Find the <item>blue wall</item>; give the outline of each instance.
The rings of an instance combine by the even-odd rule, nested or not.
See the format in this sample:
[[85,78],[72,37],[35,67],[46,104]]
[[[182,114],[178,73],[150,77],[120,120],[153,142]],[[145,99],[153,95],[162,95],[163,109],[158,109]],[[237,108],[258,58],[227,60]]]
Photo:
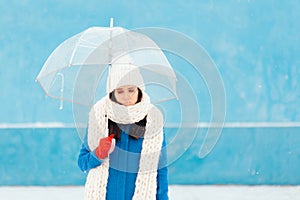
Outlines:
[[[296,0],[284,1],[271,0],[261,1],[256,0],[200,1],[141,1],[136,0],[130,1],[71,0],[57,1],[12,0],[0,2],[0,58],[1,62],[0,83],[0,146],[1,150],[0,163],[0,185],[63,184],[82,184],[84,177],[76,167],[76,156],[80,141],[74,129],[57,129],[5,128],[6,124],[46,122],[73,123],[71,104],[65,104],[64,110],[60,111],[58,102],[45,96],[35,79],[48,56],[61,42],[91,26],[108,26],[110,17],[115,18],[115,24],[129,29],[145,27],[162,27],[176,30],[192,38],[205,48],[218,67],[223,80],[226,93],[226,122],[270,122],[274,123],[299,122],[300,118],[300,36],[300,2]],[[170,166],[170,182],[175,183],[195,183],[280,184],[299,184],[300,176],[295,170],[300,167],[299,145],[299,127],[279,128],[253,128],[225,128],[216,147],[207,158],[200,159],[196,156],[203,138],[203,132],[198,133],[195,143],[180,159]],[[201,121],[210,122],[210,111],[204,105],[201,109]],[[196,89],[202,80],[191,80]],[[181,66],[173,59],[173,64],[179,71]],[[209,99],[209,94],[204,93],[203,99]]]
[[[299,168],[300,162],[300,150],[299,145],[300,141],[299,132],[299,127],[281,128],[225,128],[219,142],[211,153],[203,159],[198,158],[199,148],[203,141],[205,129],[201,129],[193,141],[191,145],[183,154],[172,160],[169,164],[169,178],[170,184],[272,184],[287,185],[296,184],[300,184]],[[0,156],[1,169],[0,174],[0,185],[79,185],[84,184],[85,178],[85,174],[81,172],[77,166],[77,157],[81,143],[74,128],[65,128],[47,129],[41,128],[33,129],[29,128],[27,129],[2,129],[0,132],[0,145],[2,149]],[[166,129],[167,139],[167,145],[169,145],[177,130],[170,128]],[[181,141],[177,143],[178,150],[185,141]],[[171,155],[179,152],[167,152]],[[188,129],[185,133],[190,134]],[[167,150],[174,151],[174,148]]]
[[[4,1],[0,2],[0,24],[1,28],[0,37],[0,52],[1,68],[0,79],[1,83],[0,110],[0,122],[14,123],[19,122],[53,121],[72,122],[73,120],[68,109],[62,112],[57,109],[57,102],[46,99],[40,87],[34,81],[45,61],[50,54],[61,42],[91,26],[108,26],[110,17],[114,17],[116,26],[121,26],[129,28],[154,27],[161,27],[173,29],[189,36],[204,47],[218,66],[225,86],[227,98],[227,121],[299,121],[300,115],[299,99],[300,91],[299,79],[300,75],[299,59],[300,45],[299,37],[300,27],[298,20],[300,16],[299,10],[300,2],[296,0],[287,1],[283,3],[277,0],[255,1],[239,1],[235,0],[223,1],[145,1],[126,1],[72,0],[56,1],[12,0],[8,2]],[[210,121],[210,115],[204,115],[203,121]]]

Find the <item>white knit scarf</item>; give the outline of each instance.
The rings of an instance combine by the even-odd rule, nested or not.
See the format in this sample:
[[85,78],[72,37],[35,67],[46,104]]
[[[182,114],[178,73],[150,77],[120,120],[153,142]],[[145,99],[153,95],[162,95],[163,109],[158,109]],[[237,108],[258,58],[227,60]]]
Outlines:
[[[150,99],[146,93],[143,93],[143,98],[140,102],[132,106],[124,106],[111,101],[108,96],[105,97],[96,103],[91,110],[89,116],[88,143],[92,152],[98,145],[99,139],[107,136],[105,132],[106,123],[105,116],[107,113],[108,118],[117,123],[124,124],[134,123],[140,121],[147,115],[146,131],[144,135],[137,178],[135,184],[135,190],[133,200],[156,200],[156,189],[157,185],[156,180],[158,164],[163,140],[163,117],[160,111],[155,106],[150,103]],[[104,159],[101,165],[89,171],[85,186],[85,200],[106,200],[106,189],[109,172],[109,157]]]

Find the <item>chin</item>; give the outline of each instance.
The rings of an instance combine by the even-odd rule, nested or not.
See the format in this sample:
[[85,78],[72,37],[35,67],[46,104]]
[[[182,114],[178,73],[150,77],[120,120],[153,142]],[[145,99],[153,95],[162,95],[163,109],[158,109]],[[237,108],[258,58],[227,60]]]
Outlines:
[[135,105],[135,103],[123,103],[124,106],[130,106]]
[[127,103],[122,105],[127,106],[131,106],[135,104],[128,103],[130,104]]

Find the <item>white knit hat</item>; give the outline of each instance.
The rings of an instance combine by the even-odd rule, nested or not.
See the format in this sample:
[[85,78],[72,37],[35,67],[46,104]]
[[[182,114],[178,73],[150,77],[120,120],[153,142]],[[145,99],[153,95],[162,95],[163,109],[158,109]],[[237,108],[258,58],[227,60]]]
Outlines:
[[136,65],[132,64],[132,62],[129,56],[123,56],[123,57],[112,63],[111,67],[109,71],[107,82],[107,92],[109,93],[113,91],[115,89],[122,86],[128,85],[132,85],[136,86],[142,90],[144,90],[145,89],[144,82],[143,78],[138,67]]

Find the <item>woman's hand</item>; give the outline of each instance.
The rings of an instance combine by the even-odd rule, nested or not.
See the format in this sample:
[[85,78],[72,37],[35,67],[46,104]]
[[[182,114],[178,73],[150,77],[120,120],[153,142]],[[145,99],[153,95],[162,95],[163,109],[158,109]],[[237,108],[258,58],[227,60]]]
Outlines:
[[98,147],[95,149],[95,153],[96,155],[99,159],[103,159],[107,157],[113,151],[115,147],[115,143],[114,134],[112,134],[108,137],[107,137],[100,139]]

